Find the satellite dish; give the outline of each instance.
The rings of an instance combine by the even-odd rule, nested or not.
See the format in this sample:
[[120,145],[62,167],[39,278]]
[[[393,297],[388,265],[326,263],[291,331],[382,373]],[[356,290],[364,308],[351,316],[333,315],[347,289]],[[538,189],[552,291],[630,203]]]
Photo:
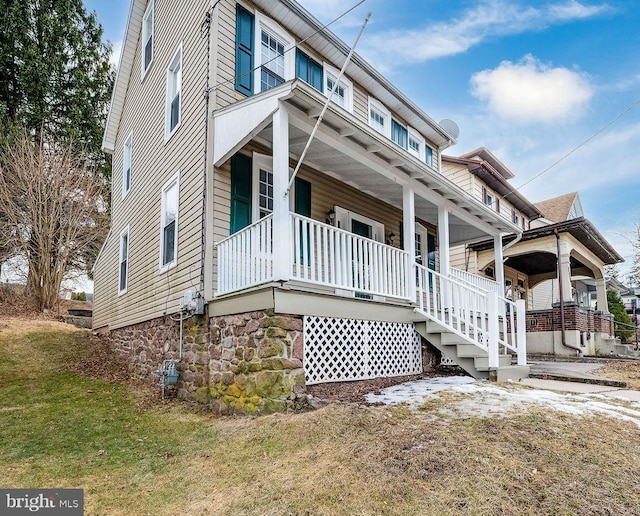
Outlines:
[[450,135],[455,139],[457,139],[459,135],[459,128],[457,124],[452,120],[448,119],[444,119],[439,122],[440,126]]

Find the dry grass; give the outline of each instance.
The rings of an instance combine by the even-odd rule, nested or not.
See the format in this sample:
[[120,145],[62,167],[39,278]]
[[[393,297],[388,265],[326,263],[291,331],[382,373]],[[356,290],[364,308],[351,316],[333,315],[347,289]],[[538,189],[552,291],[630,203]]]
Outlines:
[[592,371],[593,374],[617,380],[621,380],[627,382],[628,388],[635,390],[640,390],[640,360],[622,360],[618,361],[609,361],[605,367]]
[[[140,405],[127,389],[106,379],[86,378],[73,371],[71,347],[82,357],[87,334],[58,323],[5,323],[0,334],[0,356],[14,364],[0,369],[0,473],[6,487],[85,487],[86,514],[130,515],[147,514],[300,514],[473,514],[616,514],[640,514],[640,432],[635,425],[603,417],[580,418],[536,408],[497,418],[433,416],[459,400],[454,395],[435,398],[415,413],[405,409],[332,404],[313,412],[248,418],[214,417],[181,404]],[[48,360],[35,357],[45,349]],[[65,365],[56,360],[66,356]]]

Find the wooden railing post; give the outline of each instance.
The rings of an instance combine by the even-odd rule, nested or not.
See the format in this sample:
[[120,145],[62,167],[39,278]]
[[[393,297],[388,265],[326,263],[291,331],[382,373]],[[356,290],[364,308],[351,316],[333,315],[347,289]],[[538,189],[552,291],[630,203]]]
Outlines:
[[499,367],[499,352],[498,348],[499,332],[498,292],[487,292],[488,299],[488,362],[488,366],[493,369]]
[[527,365],[526,350],[526,307],[525,300],[520,299],[516,301],[516,330],[517,352],[517,365]]

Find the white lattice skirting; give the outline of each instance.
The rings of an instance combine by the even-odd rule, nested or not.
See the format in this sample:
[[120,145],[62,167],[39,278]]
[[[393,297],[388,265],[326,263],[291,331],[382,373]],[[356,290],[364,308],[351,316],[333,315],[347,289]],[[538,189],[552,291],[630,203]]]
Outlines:
[[306,385],[313,384],[418,374],[422,372],[421,339],[412,324],[309,316],[304,316],[304,351],[303,358]]

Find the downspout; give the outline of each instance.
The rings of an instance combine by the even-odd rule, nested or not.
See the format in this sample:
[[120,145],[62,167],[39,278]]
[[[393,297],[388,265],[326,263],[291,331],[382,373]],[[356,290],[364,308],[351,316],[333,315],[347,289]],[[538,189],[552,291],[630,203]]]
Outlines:
[[565,326],[564,301],[563,294],[563,281],[561,261],[560,236],[557,227],[554,231],[557,243],[557,268],[559,288],[560,306],[561,341],[562,345],[567,348],[576,350],[580,355],[582,351],[579,347],[566,343]]

